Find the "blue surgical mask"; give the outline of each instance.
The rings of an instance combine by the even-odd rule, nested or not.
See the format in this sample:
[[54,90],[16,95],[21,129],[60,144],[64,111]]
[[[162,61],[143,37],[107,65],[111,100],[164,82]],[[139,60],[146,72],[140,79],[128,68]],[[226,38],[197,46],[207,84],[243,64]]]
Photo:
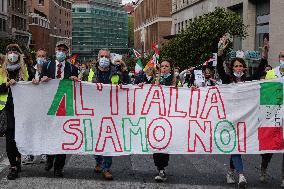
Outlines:
[[65,53],[61,51],[56,51],[56,60],[60,61],[58,62],[63,62],[66,58],[67,57]]
[[42,65],[46,62],[46,59],[44,58],[40,58],[40,57],[36,59],[37,63],[37,64]]
[[162,77],[166,79],[167,78],[171,75],[171,73],[163,74],[162,72],[161,77]]
[[10,53],[12,54],[8,54],[8,60],[12,63],[16,63],[19,59],[19,55],[15,53]]
[[280,60],[279,63],[280,63],[280,67],[283,68],[284,68],[284,60]]
[[107,68],[110,64],[110,60],[108,58],[102,57],[104,58],[100,58],[99,62],[99,66],[103,68]]

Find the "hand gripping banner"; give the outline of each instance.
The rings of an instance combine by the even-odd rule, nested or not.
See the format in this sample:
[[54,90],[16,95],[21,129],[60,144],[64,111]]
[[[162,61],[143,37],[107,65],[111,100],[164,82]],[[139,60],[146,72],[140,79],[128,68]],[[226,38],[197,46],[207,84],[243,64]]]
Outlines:
[[16,130],[16,142],[20,152],[24,154],[99,154],[116,156],[117,155],[162,153],[177,154],[256,154],[272,152],[277,153],[283,153],[283,78],[269,81],[249,82],[237,84],[225,85],[202,88],[195,90],[155,85],[145,85],[140,87],[136,85],[123,85],[119,86],[96,84],[81,82],[74,82],[70,80],[52,80],[47,83],[35,85],[29,82],[21,82],[12,87],[15,108]]

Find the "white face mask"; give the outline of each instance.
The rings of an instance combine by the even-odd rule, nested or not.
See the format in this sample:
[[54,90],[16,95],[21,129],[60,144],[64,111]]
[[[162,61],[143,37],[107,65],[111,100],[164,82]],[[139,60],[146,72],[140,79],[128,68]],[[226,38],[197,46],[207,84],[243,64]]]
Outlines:
[[280,67],[283,68],[284,68],[284,60],[280,60],[279,63],[280,63]]
[[12,63],[16,63],[18,61],[19,57],[19,55],[15,53],[10,53],[12,54],[8,54],[8,60]]
[[108,58],[104,57],[102,58],[100,58],[99,62],[99,66],[103,68],[107,68],[110,64],[110,60]]
[[240,73],[235,72],[233,73],[237,78],[241,78],[244,74],[243,72],[238,72]]

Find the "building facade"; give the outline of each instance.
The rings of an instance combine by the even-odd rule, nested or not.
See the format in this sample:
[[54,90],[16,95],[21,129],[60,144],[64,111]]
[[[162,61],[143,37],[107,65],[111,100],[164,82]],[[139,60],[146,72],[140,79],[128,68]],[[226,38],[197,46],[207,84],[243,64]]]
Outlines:
[[47,4],[43,1],[37,1],[29,0],[29,5],[28,3],[29,11],[29,29],[32,34],[32,36],[30,46],[31,49],[37,50],[41,48],[45,49],[47,52],[51,52],[50,45],[50,22],[47,15],[43,12],[48,12]]
[[172,22],[171,13],[171,0],[137,0],[135,5],[134,16],[134,47],[142,52],[148,52],[151,48],[154,43],[156,44],[159,43],[159,44],[163,43],[164,39],[163,37],[171,34],[171,20]]
[[8,29],[7,25],[8,21],[8,4],[6,0],[0,0],[0,37],[7,37],[8,35]]
[[235,12],[239,13],[242,18],[244,23],[247,27],[248,36],[242,40],[239,38],[234,38],[234,50],[260,50],[263,44],[263,36],[269,36],[270,44],[269,61],[271,65],[276,65],[278,61],[278,55],[280,51],[284,49],[283,45],[284,39],[281,32],[278,31],[284,31],[284,10],[284,1],[280,0],[172,0],[172,16],[173,20],[171,30],[171,34],[176,34],[186,27],[188,21],[195,17],[200,16],[212,11],[217,7],[224,7],[229,9]]
[[27,0],[5,0],[8,4],[7,10],[8,14],[8,20],[7,27],[8,25],[7,31],[9,35],[14,37],[21,42],[26,45],[29,46],[31,37],[31,33],[28,32],[28,17]]
[[55,51],[55,46],[58,41],[65,41],[71,46],[72,42],[72,6],[73,0],[29,0],[29,26],[32,33],[31,47],[36,49],[41,48],[45,48],[48,52],[50,56],[54,55]]
[[73,53],[79,54],[79,60],[83,61],[95,59],[98,53],[101,48],[108,48],[111,52],[116,53],[122,54],[127,52],[128,46],[128,15],[121,5],[121,0],[112,1],[110,0],[82,0],[80,1],[75,1],[72,7],[73,15],[73,44],[72,42],[73,49]]

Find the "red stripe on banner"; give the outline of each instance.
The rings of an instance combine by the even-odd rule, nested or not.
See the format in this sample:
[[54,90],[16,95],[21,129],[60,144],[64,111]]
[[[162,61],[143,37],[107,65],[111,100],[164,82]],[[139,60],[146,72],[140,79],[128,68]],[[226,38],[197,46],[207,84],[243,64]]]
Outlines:
[[260,127],[262,128],[258,128],[258,132],[259,148],[260,151],[267,150],[282,150],[284,149],[283,138],[283,128],[281,127]]
[[66,116],[66,96],[63,96],[63,97],[61,101],[57,111],[56,116]]

